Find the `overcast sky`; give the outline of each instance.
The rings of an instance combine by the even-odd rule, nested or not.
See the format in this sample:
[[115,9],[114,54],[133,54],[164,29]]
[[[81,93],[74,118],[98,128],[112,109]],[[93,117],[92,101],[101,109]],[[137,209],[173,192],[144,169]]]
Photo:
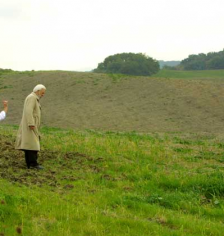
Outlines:
[[181,60],[192,54],[222,51],[224,47],[224,0],[100,0],[0,0],[0,68],[9,68],[15,70],[61,70],[84,71],[93,69],[108,56],[123,52],[144,53],[157,60]]

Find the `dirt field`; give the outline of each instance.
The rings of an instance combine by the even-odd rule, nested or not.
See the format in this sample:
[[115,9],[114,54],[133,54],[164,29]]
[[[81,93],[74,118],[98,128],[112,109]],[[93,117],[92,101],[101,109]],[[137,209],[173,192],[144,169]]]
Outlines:
[[47,88],[46,96],[41,100],[42,108],[42,125],[47,126],[66,128],[73,128],[79,130],[87,129],[119,131],[158,132],[205,132],[220,133],[224,132],[224,80],[215,78],[207,79],[180,79],[137,77],[127,77],[97,74],[92,73],[64,72],[52,71],[54,72],[24,72],[5,75],[1,75],[0,82],[0,100],[7,99],[9,102],[9,110],[7,119],[0,124],[19,124],[21,119],[24,99],[32,90],[35,85],[42,82]]

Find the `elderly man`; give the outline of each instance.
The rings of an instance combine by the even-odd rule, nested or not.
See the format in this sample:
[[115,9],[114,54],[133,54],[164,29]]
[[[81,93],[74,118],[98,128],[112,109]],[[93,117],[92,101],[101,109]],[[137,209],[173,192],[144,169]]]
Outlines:
[[7,111],[8,111],[8,101],[3,101],[3,107],[4,107],[2,112],[0,112],[0,121],[4,119],[5,119]]
[[41,118],[41,107],[39,101],[44,95],[47,88],[43,85],[39,84],[34,88],[32,93],[26,97],[24,104],[24,106],[22,118],[20,126],[18,131],[15,148],[21,150],[25,151],[25,160],[28,168],[43,169],[43,167],[38,164],[37,161],[38,155],[38,151],[40,151],[40,135],[39,131]]

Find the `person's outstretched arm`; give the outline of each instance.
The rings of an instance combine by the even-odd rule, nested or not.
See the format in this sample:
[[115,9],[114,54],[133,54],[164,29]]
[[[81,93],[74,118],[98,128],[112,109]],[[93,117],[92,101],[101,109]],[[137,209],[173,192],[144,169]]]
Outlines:
[[3,101],[3,104],[4,108],[2,112],[0,114],[0,121],[4,119],[5,119],[7,111],[8,111],[8,101]]

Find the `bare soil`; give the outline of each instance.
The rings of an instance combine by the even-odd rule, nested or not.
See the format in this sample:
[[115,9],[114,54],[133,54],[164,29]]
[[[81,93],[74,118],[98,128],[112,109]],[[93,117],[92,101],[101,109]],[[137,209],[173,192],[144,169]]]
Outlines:
[[66,72],[53,71],[51,72],[27,72],[5,75],[0,78],[0,100],[6,99],[9,100],[9,110],[7,118],[2,124],[14,124],[19,125],[21,119],[24,99],[32,90],[35,85],[42,82],[47,88],[46,96],[41,99],[42,109],[42,125],[47,126],[76,129],[78,130],[91,129],[98,130],[152,132],[199,132],[220,133],[224,133],[224,80],[214,78],[208,79],[176,79],[160,78],[138,77],[116,77],[108,75],[90,73]]

